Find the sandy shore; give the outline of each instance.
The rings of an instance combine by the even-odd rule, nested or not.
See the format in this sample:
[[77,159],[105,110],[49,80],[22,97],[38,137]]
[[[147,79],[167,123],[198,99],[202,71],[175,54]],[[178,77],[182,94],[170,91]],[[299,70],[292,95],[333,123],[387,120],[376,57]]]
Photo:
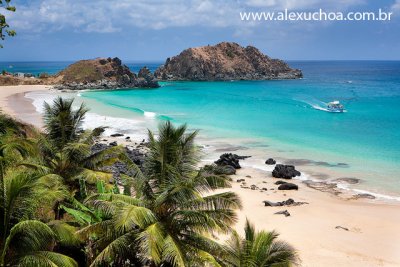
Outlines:
[[[280,179],[272,178],[270,174],[251,168],[242,168],[236,175],[232,177],[234,181],[231,190],[237,193],[243,201],[243,208],[239,215],[238,231],[242,231],[246,216],[259,229],[271,230],[275,229],[280,233],[280,237],[293,245],[298,251],[304,267],[323,266],[361,266],[365,267],[382,266],[400,266],[400,234],[398,230],[400,219],[400,205],[393,203],[378,203],[372,200],[361,199],[357,200],[346,200],[329,193],[323,192],[310,188],[300,181],[291,180],[299,186],[299,191],[279,191],[274,183]],[[276,202],[286,200],[291,198],[298,202],[306,202],[310,204],[286,207],[265,207],[262,201],[267,200]],[[267,191],[243,189],[236,179],[245,179],[247,186],[255,185],[260,188],[267,188]],[[287,209],[291,216],[278,215],[273,213]],[[348,231],[336,228],[337,225],[348,229]]]
[[[274,184],[278,179],[272,178],[270,173],[248,167],[244,167],[233,177],[233,186],[230,190],[234,191],[242,198],[243,208],[239,213],[239,221],[236,228],[241,234],[246,216],[255,225],[257,229],[276,230],[281,234],[280,238],[292,244],[298,251],[304,267],[324,266],[329,267],[354,266],[372,267],[379,266],[400,266],[400,233],[398,229],[400,221],[400,204],[394,203],[384,203],[366,199],[348,200],[344,197],[339,197],[333,194],[312,189],[300,181],[293,180],[299,187],[299,191],[280,191],[276,190],[278,186]],[[36,112],[30,100],[23,96],[27,91],[48,90],[47,86],[8,86],[0,88],[0,106],[2,110],[22,120],[35,125],[41,125],[41,118]],[[265,207],[262,201],[283,201],[292,198],[297,201],[310,203],[301,206],[283,207]],[[241,183],[237,183],[236,179],[245,179],[248,187],[255,185],[259,188],[267,188],[267,191],[246,189],[241,187]],[[117,140],[119,144],[133,144],[124,141],[124,137],[120,138],[105,137],[108,142]],[[277,215],[273,213],[286,209],[292,216]],[[133,142],[138,141],[135,136],[130,135]],[[349,229],[336,229],[336,225]]]
[[32,124],[40,128],[43,124],[41,116],[37,113],[35,108],[32,104],[31,100],[25,97],[26,93],[34,91],[41,91],[48,90],[52,88],[51,86],[43,85],[20,85],[16,86],[0,86],[0,109],[4,112],[10,115],[15,117],[24,122]]

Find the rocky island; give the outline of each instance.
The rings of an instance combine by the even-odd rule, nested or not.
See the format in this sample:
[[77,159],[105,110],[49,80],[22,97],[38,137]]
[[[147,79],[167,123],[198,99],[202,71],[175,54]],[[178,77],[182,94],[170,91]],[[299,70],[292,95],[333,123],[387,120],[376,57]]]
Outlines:
[[119,58],[98,58],[93,60],[81,60],[69,66],[54,77],[55,88],[62,89],[70,89],[74,90],[87,89],[105,89],[128,88],[133,88],[137,87],[144,88],[155,88],[160,86],[149,70],[145,67],[141,69],[137,75],[130,70],[125,64],[124,66]]
[[78,90],[87,89],[106,89],[129,88],[156,88],[160,86],[154,76],[147,67],[143,67],[138,74],[133,73],[126,65],[123,65],[120,59],[116,57],[114,58],[98,58],[90,60],[83,60],[77,61],[55,75],[41,74],[37,77],[33,76],[29,77],[14,75],[11,73],[5,73],[0,76],[0,85],[38,85],[36,84],[51,85],[58,89]]
[[243,47],[236,43],[230,42],[223,42],[213,46],[206,46],[186,49],[178,55],[167,59],[165,63],[156,70],[155,75],[158,80],[206,81],[248,80],[263,80],[294,79],[301,78],[302,74],[301,70],[290,68],[288,64],[281,60],[277,59],[272,59],[258,50],[258,49],[252,46]]

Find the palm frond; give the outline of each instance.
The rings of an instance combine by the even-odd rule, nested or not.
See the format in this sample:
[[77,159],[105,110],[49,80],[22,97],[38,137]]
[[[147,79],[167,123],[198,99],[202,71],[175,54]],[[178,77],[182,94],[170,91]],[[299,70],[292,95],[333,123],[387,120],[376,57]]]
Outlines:
[[131,245],[134,240],[132,233],[127,233],[118,237],[107,245],[96,257],[90,266],[105,266],[116,260],[120,258],[124,259],[128,255],[135,254],[134,247]]
[[137,235],[137,239],[139,249],[141,254],[145,257],[151,260],[156,264],[160,264],[161,263],[164,244],[165,233],[163,228],[161,224],[158,222],[149,226]]
[[186,266],[185,253],[183,247],[179,242],[179,241],[173,238],[169,235],[164,239],[164,245],[162,249],[162,259],[167,262],[174,266],[178,267],[182,267]]
[[73,259],[69,257],[62,254],[49,251],[36,251],[17,259],[16,262],[17,266],[26,267],[36,266],[47,267],[78,267],[78,263]]
[[55,233],[57,242],[65,246],[77,246],[80,244],[80,240],[75,235],[76,229],[77,228],[64,222],[60,221],[56,220],[58,221],[52,221],[47,224],[52,230]]

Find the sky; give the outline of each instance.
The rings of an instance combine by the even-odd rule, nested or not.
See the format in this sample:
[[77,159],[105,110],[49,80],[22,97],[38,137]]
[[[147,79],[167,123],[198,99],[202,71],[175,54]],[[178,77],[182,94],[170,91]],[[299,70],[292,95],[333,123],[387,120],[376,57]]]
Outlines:
[[[271,57],[291,60],[400,60],[400,0],[224,0],[61,0],[11,0],[18,10],[14,13],[1,10],[6,16],[11,28],[17,31],[17,36],[1,42],[5,48],[0,49],[0,61],[69,61],[101,57],[113,57],[117,56],[126,61],[160,61],[180,53],[183,49],[228,41],[236,42],[244,46],[253,45]],[[393,13],[391,21],[241,21],[240,12],[277,12],[287,10],[294,12],[313,12],[322,9],[327,12],[377,12],[380,8],[384,11]]]

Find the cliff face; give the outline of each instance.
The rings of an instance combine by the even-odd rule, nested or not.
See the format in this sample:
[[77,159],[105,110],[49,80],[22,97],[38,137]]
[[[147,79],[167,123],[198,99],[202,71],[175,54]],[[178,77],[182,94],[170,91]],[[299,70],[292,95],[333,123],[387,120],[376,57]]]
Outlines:
[[292,69],[284,61],[276,59],[272,59],[262,53],[256,48],[252,46],[242,47],[235,43],[224,42],[213,46],[208,46],[186,49],[178,55],[167,59],[164,65],[158,68],[155,73],[156,78],[160,80],[189,80],[198,81],[229,80],[260,80],[283,79],[293,79],[302,78],[302,70]]
[[151,88],[159,87],[158,83],[147,68],[140,69],[139,76],[129,70],[127,66],[122,64],[121,60],[118,58],[97,58],[99,59],[87,60],[81,60],[69,66],[54,77],[53,83],[57,89],[70,89],[74,90],[87,89],[104,89],[127,88],[139,87],[146,88],[146,87]]

